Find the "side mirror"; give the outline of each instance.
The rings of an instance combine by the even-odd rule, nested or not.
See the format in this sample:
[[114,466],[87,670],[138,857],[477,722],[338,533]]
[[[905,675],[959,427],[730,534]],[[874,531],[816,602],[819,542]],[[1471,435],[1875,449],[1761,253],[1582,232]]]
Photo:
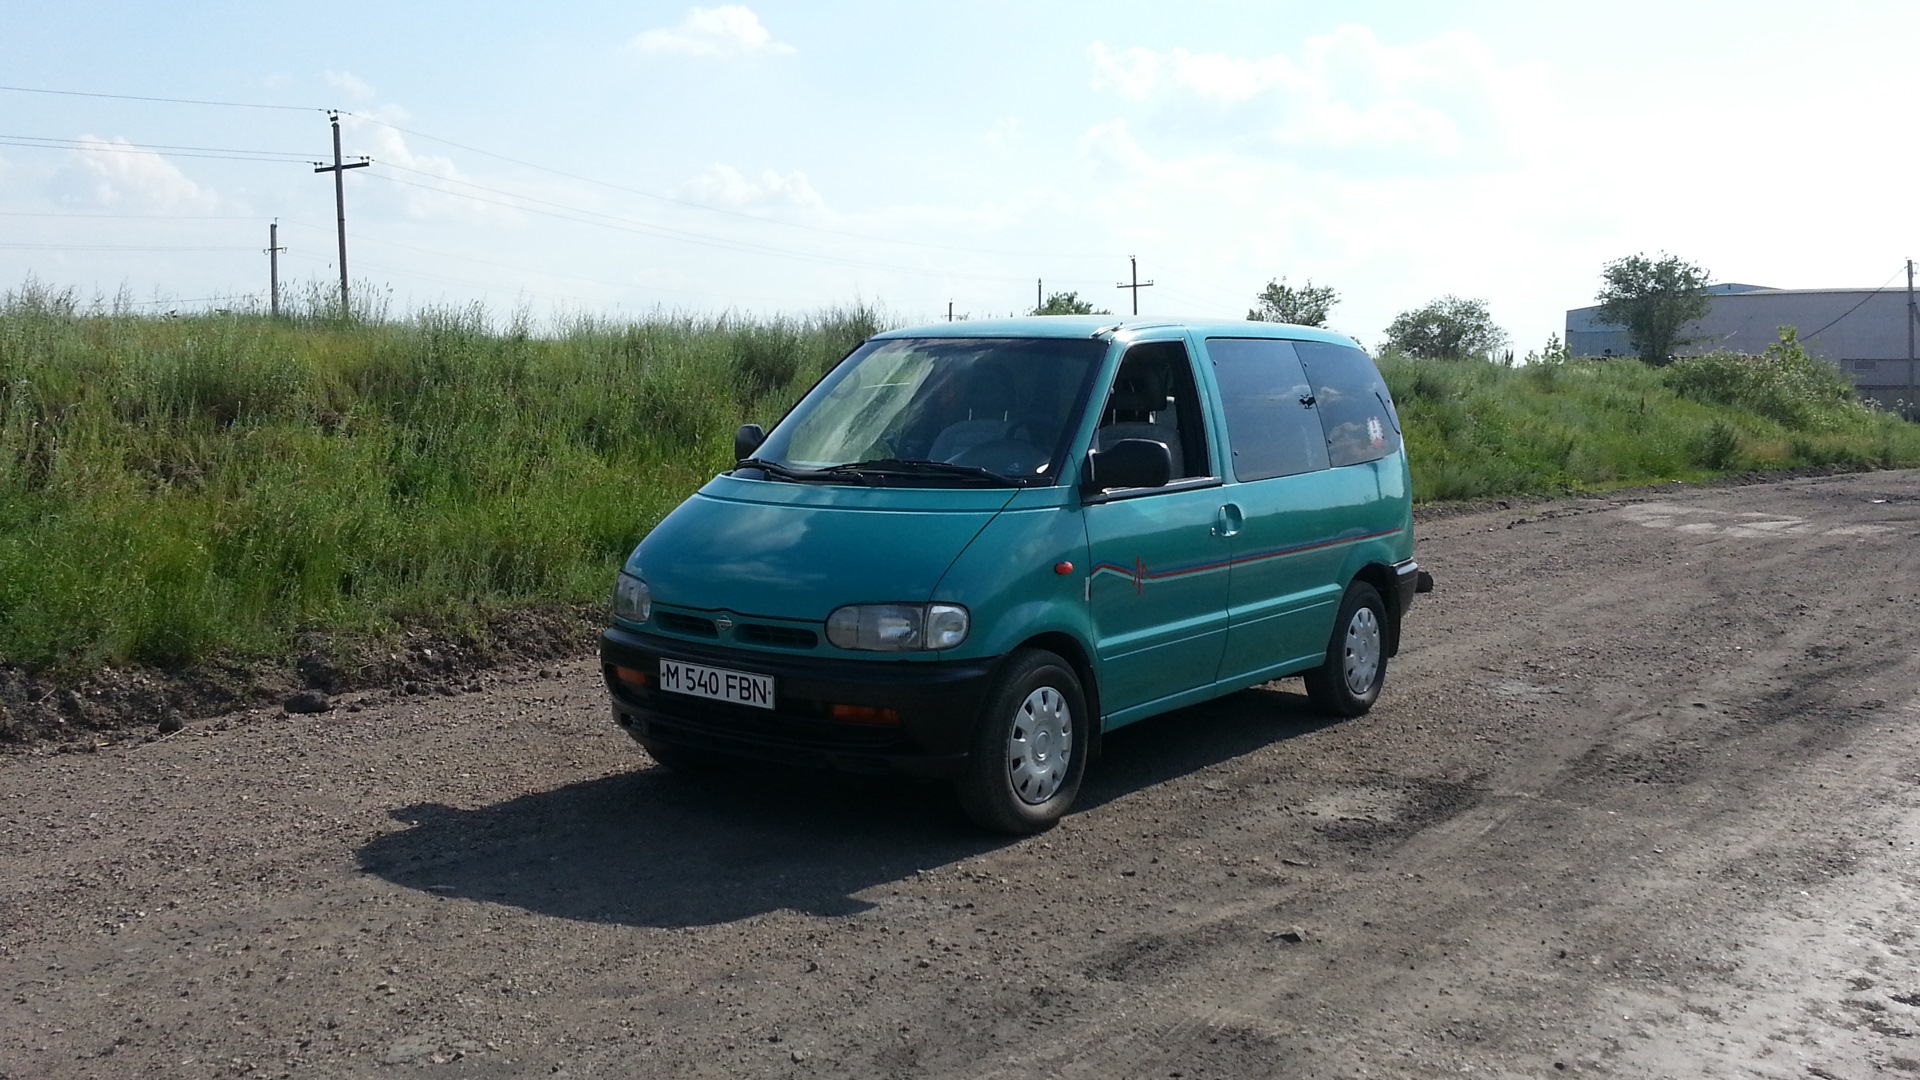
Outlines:
[[759,424],[747,424],[739,427],[735,435],[734,449],[736,461],[750,458],[765,441],[766,434]]
[[1088,453],[1083,485],[1086,490],[1095,491],[1123,488],[1148,488],[1165,486],[1173,478],[1170,451],[1166,444],[1148,439],[1122,439],[1105,451],[1092,451]]

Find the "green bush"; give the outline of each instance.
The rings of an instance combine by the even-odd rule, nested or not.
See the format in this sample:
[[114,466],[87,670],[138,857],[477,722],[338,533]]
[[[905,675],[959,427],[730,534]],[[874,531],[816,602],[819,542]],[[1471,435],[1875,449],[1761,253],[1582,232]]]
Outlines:
[[1857,421],[1865,407],[1857,401],[1852,384],[1833,365],[1810,356],[1798,342],[1794,327],[1781,327],[1778,341],[1758,357],[1722,351],[1675,361],[1666,371],[1667,384],[1677,393],[1697,401],[1740,408],[1768,418],[1795,431],[1835,431]]
[[1697,442],[1693,462],[1703,468],[1718,471],[1723,471],[1733,468],[1738,461],[1741,444],[1741,439],[1738,430],[1726,421],[1715,419]]

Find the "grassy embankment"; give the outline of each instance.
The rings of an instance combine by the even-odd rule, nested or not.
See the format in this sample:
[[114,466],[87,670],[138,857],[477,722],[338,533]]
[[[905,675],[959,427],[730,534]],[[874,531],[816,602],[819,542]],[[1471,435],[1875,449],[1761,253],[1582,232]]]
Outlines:
[[[745,419],[770,420],[851,344],[879,327],[873,311],[855,307],[801,320],[663,317],[620,323],[583,318],[539,336],[520,324],[496,328],[480,310],[422,312],[404,321],[348,323],[221,314],[172,319],[78,309],[69,295],[31,287],[0,297],[0,662],[76,672],[119,662],[177,665],[216,655],[270,655],[303,629],[356,638],[407,626],[466,629],[507,608],[588,604],[605,594],[617,563],[651,524],[730,458],[732,429]],[[1746,378],[1744,360],[1687,383],[1629,360],[1516,367],[1389,360],[1384,365],[1401,403],[1422,500],[1589,488],[1706,476],[1718,471],[1809,464],[1920,465],[1920,428],[1831,401],[1831,386],[1814,392]],[[1733,404],[1706,401],[1733,385]]]
[[614,567],[650,525],[730,458],[732,432],[742,416],[771,417],[856,342],[877,329],[874,313],[857,307],[797,320],[662,317],[624,324],[581,318],[547,336],[490,327],[482,311],[424,311],[404,323],[364,324],[223,314],[171,319],[76,312],[68,295],[28,289],[0,299],[0,662],[78,670],[127,661],[173,666],[220,653],[268,653],[301,628],[364,636],[402,625],[471,629],[504,608],[585,603],[608,592]]
[[1552,356],[1513,368],[1477,361],[1424,361],[1388,356],[1380,361],[1402,416],[1419,500],[1436,501],[1527,493],[1591,490],[1675,480],[1700,480],[1727,473],[1810,467],[1883,468],[1920,466],[1920,426],[1854,401],[1851,386],[1830,364],[1808,357],[1788,336],[1760,357],[1720,353],[1681,360],[1660,370],[1632,358],[1583,360]]

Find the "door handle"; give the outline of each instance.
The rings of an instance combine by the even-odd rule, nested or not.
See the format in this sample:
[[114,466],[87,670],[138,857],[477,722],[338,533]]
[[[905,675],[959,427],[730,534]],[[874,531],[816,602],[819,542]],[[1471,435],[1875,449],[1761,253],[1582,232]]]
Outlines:
[[1241,511],[1237,505],[1229,503],[1220,507],[1216,515],[1216,519],[1211,531],[1215,537],[1232,537],[1240,531],[1244,523]]

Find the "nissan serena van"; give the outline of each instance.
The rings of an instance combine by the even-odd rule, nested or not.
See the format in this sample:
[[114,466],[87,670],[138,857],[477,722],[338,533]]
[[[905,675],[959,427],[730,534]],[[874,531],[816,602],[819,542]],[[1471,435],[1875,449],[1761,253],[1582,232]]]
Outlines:
[[743,758],[856,772],[901,774],[950,781],[970,817],[989,829],[1024,834],[1049,827],[1069,809],[1103,733],[1162,712],[1297,674],[1319,708],[1344,717],[1365,713],[1378,698],[1411,601],[1432,582],[1414,561],[1409,475],[1395,406],[1372,360],[1348,338],[1317,329],[1270,323],[1038,317],[946,323],[881,333],[852,350],[768,432],[749,424],[736,434],[737,463],[686,500],[643,539],[620,571],[600,651],[614,719],[666,767],[690,769]]

